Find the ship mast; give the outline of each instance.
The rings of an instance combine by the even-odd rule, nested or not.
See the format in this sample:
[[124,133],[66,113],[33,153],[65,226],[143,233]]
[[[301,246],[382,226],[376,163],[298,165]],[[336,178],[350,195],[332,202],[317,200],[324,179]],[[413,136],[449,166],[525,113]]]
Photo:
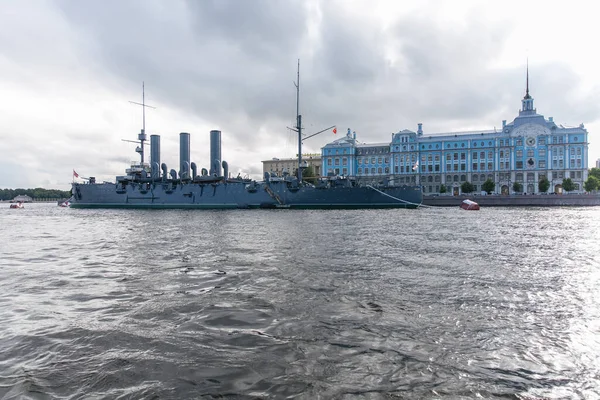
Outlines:
[[298,165],[297,174],[299,183],[303,182],[302,181],[302,137],[301,116],[299,112],[299,79],[300,81],[299,74],[299,68],[300,64],[298,58],[297,81],[294,83],[296,88],[297,94],[297,107],[296,124],[296,128],[298,135]]
[[136,148],[136,152],[140,153],[141,161],[140,165],[143,166],[144,162],[144,143],[147,139],[147,136],[145,132],[145,111],[146,107],[155,109],[155,107],[145,104],[145,86],[143,81],[142,86],[142,103],[134,102],[129,100],[130,103],[142,106],[143,114],[143,126],[141,131],[138,135],[138,139],[140,142],[140,146]]

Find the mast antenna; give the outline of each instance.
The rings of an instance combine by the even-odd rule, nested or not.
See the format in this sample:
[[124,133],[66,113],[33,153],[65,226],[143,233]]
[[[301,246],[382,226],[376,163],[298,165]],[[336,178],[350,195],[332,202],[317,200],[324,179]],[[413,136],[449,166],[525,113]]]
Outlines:
[[147,139],[147,136],[145,132],[145,110],[148,106],[148,108],[157,109],[155,107],[145,104],[145,85],[142,81],[142,103],[132,101],[128,101],[133,104],[142,106],[143,114],[143,126],[141,131],[138,135],[138,139],[140,142],[140,147],[136,148],[136,152],[140,153],[141,159],[141,164],[144,165],[144,143]]
[[299,112],[299,94],[300,92],[299,88],[300,82],[300,76],[299,74],[300,62],[298,58],[297,80],[294,84],[296,88],[297,100],[297,106],[296,127],[298,135],[298,167],[297,171],[298,181],[300,184],[302,181],[302,135],[301,116]]

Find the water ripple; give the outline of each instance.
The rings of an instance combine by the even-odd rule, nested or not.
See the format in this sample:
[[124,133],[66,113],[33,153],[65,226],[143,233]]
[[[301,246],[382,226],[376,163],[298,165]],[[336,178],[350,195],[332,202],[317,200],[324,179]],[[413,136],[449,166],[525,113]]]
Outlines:
[[453,399],[600,399],[600,254],[600,208],[498,208],[469,213],[456,209],[335,211],[175,211],[75,210],[33,203],[17,213],[1,209],[0,255],[0,398],[130,399],[199,398],[255,399],[259,398],[334,399],[444,398]]

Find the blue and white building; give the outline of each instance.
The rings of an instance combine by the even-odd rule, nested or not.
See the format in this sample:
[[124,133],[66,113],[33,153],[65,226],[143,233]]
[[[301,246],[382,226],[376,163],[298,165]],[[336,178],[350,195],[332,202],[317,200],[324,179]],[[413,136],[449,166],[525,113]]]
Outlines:
[[396,184],[422,184],[424,194],[439,194],[441,185],[445,185],[449,193],[459,194],[461,183],[468,181],[474,185],[476,191],[481,190],[481,185],[489,178],[496,184],[495,193],[512,193],[513,182],[520,182],[525,193],[539,193],[538,183],[544,176],[551,182],[549,192],[562,192],[562,180],[569,177],[575,184],[576,192],[583,192],[583,183],[587,179],[588,151],[588,133],[583,124],[576,127],[566,127],[556,124],[552,117],[547,118],[537,113],[530,95],[527,78],[527,87],[518,116],[510,123],[502,121],[502,130],[491,130],[424,134],[423,124],[419,123],[416,132],[406,129],[393,134],[391,142],[371,144],[361,144],[356,141],[356,134],[349,130],[345,136],[328,144],[321,149],[323,175],[336,175],[353,176],[360,181],[381,181],[387,179]]

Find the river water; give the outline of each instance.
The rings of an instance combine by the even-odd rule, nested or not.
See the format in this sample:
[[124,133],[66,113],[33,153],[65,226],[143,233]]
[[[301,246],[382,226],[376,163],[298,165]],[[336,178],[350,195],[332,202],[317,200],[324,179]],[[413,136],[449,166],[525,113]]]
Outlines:
[[302,399],[501,399],[600,399],[600,208],[490,208],[475,212],[443,207],[413,210],[313,211],[270,210],[182,211],[75,210],[48,204],[27,204],[23,210],[9,210],[6,203],[0,211],[0,399],[177,399],[198,398],[239,399],[287,398]]

